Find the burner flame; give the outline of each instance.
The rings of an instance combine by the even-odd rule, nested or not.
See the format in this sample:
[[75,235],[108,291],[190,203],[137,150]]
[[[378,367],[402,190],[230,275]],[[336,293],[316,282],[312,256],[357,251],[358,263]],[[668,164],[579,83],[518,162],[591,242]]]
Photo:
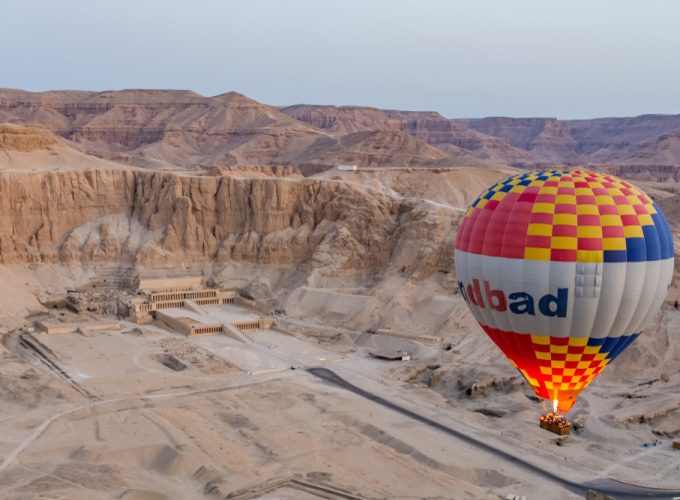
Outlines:
[[553,401],[553,412],[556,413],[557,413],[558,409],[558,400],[556,399],[554,400]]

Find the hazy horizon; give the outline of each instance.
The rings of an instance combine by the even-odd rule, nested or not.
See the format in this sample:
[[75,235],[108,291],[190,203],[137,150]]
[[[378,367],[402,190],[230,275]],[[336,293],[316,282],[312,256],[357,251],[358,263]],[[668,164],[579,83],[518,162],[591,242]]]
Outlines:
[[132,88],[188,89],[207,96],[236,91],[269,105],[320,104],[438,112],[450,118],[496,116],[577,119],[680,113],[680,65],[673,63],[673,47],[680,46],[680,32],[673,26],[680,15],[680,3],[669,1],[649,3],[603,0],[595,4],[582,0],[556,5],[535,0],[468,2],[437,0],[418,2],[405,0],[361,2],[357,0],[317,2],[312,0],[262,1],[133,2],[126,0],[105,5],[78,0],[55,2],[0,0],[0,15],[6,23],[0,35],[0,58],[4,65],[0,87],[37,91],[69,89],[99,91]]

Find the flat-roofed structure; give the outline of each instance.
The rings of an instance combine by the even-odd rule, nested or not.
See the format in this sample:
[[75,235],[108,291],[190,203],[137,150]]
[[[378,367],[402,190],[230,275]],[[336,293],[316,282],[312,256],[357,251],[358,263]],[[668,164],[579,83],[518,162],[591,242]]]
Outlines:
[[188,336],[224,333],[229,334],[231,331],[230,326],[242,331],[268,329],[273,325],[274,319],[262,317],[248,306],[237,304],[222,304],[222,305],[210,307],[200,312],[185,307],[164,309],[156,312],[156,318],[168,326]]
[[[235,336],[235,331],[269,329],[274,324],[274,320],[258,307],[253,299],[241,295],[236,289],[217,289],[202,287],[202,278],[140,280],[140,295],[128,303],[131,319],[138,323],[150,323],[155,317],[171,328],[188,336],[203,335],[212,335],[220,333]],[[141,289],[147,285],[150,289]]]
[[131,318],[138,323],[147,323],[152,321],[153,317],[152,313],[159,310],[184,307],[186,301],[190,300],[201,306],[218,305],[240,303],[250,303],[249,299],[242,298],[234,289],[214,289],[202,288],[200,289],[187,289],[183,290],[179,289],[150,291],[146,292],[144,298],[140,297],[132,300],[129,305]]
[[38,330],[47,334],[70,333],[79,333],[86,334],[93,331],[102,330],[119,330],[122,328],[120,323],[116,321],[109,322],[105,321],[78,323],[70,323],[51,321],[36,321],[35,324]]
[[186,289],[199,288],[203,286],[203,278],[199,276],[194,276],[192,277],[160,278],[140,278],[139,281],[138,289],[152,291],[158,290],[181,289]]
[[382,349],[376,349],[369,351],[369,355],[374,358],[387,361],[409,361],[411,357],[409,353],[405,351]]

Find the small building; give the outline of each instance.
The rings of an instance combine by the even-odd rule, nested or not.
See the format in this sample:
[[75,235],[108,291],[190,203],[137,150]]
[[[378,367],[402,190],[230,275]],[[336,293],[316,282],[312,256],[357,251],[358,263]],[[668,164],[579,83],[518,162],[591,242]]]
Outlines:
[[120,330],[122,327],[119,321],[100,321],[80,323],[51,322],[49,321],[36,321],[35,326],[42,332],[46,334],[71,333],[80,333],[85,335],[94,331],[103,330]]
[[341,171],[356,171],[358,170],[358,166],[356,165],[338,165],[337,167],[336,165],[336,170]]
[[376,350],[369,351],[369,355],[374,358],[377,359],[389,361],[408,361],[412,358],[409,353],[404,351],[392,350],[374,349]]

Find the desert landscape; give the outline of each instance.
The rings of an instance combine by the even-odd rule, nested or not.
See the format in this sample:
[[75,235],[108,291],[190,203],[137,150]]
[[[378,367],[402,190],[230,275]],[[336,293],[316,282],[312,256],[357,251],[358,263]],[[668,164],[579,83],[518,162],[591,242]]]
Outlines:
[[[486,498],[680,498],[680,451],[672,446],[680,434],[680,114],[577,120],[497,117],[453,120],[436,113],[325,105],[270,106],[235,92],[209,97],[181,90],[66,91],[32,92],[0,88],[0,478],[1,499],[141,499]],[[582,393],[570,414],[573,432],[561,438],[538,428],[538,417],[548,409],[480,328],[458,292],[453,249],[458,224],[470,203],[488,186],[519,171],[570,165],[614,174],[639,186],[663,209],[674,234],[675,272],[669,293],[653,324]]]

